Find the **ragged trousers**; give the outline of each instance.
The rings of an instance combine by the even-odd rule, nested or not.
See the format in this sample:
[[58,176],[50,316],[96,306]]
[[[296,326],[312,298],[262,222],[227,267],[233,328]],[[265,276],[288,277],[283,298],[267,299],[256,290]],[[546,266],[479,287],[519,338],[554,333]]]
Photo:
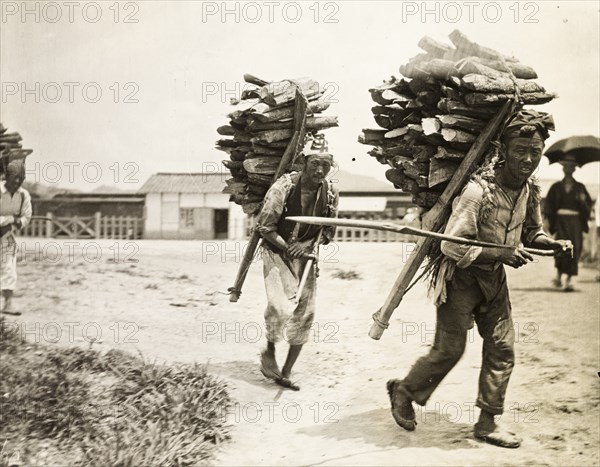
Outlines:
[[437,308],[437,316],[436,331],[433,346],[428,354],[418,359],[401,384],[416,403],[424,405],[439,384],[460,359],[465,349],[468,331],[475,321],[483,341],[482,362],[476,406],[492,414],[503,414],[505,396],[509,379],[514,365],[514,343],[515,337],[506,277],[503,266],[499,266],[495,271],[485,271],[471,267],[464,269],[456,268],[453,279],[449,284],[447,301]]
[[15,290],[17,283],[16,256],[16,243],[12,234],[8,234],[0,240],[0,290]]
[[301,345],[307,343],[314,318],[316,291],[316,266],[312,267],[299,301],[295,301],[304,268],[307,264],[307,259],[284,259],[282,255],[267,248],[263,248],[262,256],[263,262],[263,272],[268,303],[265,312],[265,318],[268,342],[277,342],[283,339],[291,345]]

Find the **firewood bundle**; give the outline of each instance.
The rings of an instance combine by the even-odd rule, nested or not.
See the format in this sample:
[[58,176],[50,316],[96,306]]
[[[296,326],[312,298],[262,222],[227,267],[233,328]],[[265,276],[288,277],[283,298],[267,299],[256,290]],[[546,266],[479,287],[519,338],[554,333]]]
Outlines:
[[[233,177],[226,180],[227,186],[223,192],[230,193],[230,200],[241,206],[246,214],[252,215],[258,212],[260,205],[276,174],[283,155],[294,134],[294,105],[296,90],[299,88],[308,101],[307,114],[305,126],[307,136],[316,134],[320,130],[338,126],[337,117],[321,115],[329,106],[323,95],[324,91],[317,82],[309,78],[302,78],[270,83],[249,75],[244,75],[244,80],[255,86],[243,92],[239,103],[234,111],[228,114],[229,124],[220,127],[216,130],[220,135],[231,138],[219,139],[216,143],[217,149],[227,152],[230,158],[222,162]],[[301,163],[295,159],[284,169],[283,173],[301,169]]]
[[417,55],[400,67],[400,72],[406,79],[392,79],[377,87],[369,90],[376,105],[371,109],[379,129],[365,129],[359,139],[360,143],[375,146],[369,153],[381,163],[392,167],[386,171],[386,177],[395,187],[413,195],[413,202],[426,210],[433,206],[480,132],[507,100],[515,99],[520,106],[546,103],[556,97],[534,81],[537,75],[534,69],[500,53],[471,41],[456,29],[449,36],[453,46],[439,43],[428,37],[423,37],[417,45],[425,52]]
[[7,164],[13,160],[20,159],[24,159],[34,151],[30,149],[22,149],[22,136],[17,132],[8,132],[7,128],[0,122],[0,174],[4,173]]

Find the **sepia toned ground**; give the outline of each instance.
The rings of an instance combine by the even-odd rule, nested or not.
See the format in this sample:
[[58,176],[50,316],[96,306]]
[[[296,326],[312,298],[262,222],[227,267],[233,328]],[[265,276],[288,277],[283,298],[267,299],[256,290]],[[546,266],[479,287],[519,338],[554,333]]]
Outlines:
[[[544,258],[519,270],[508,270],[517,342],[517,363],[510,383],[502,423],[523,437],[522,448],[508,451],[481,443],[472,438],[472,425],[479,412],[474,406],[481,358],[481,338],[473,329],[464,355],[424,408],[417,408],[417,430],[409,434],[397,426],[390,415],[385,383],[389,378],[402,377],[418,357],[428,351],[433,339],[434,309],[421,283],[408,293],[379,342],[368,337],[372,314],[381,306],[412,246],[398,243],[343,243],[322,248],[316,321],[310,339],[299,358],[293,378],[302,388],[299,392],[280,389],[259,373],[258,355],[264,344],[263,310],[266,302],[260,261],[252,265],[239,303],[229,303],[226,293],[235,276],[244,244],[235,242],[151,241],[123,242],[74,240],[72,245],[57,240],[19,239],[21,250],[15,305],[24,315],[6,319],[31,341],[140,352],[150,360],[207,364],[210,371],[225,380],[236,403],[227,413],[233,439],[218,451],[214,465],[476,465],[503,464],[570,465],[599,465],[598,444],[600,437],[599,292],[598,269],[581,266],[574,293],[562,293],[549,285],[554,273],[552,259]],[[284,343],[277,348],[281,364],[287,349]]]

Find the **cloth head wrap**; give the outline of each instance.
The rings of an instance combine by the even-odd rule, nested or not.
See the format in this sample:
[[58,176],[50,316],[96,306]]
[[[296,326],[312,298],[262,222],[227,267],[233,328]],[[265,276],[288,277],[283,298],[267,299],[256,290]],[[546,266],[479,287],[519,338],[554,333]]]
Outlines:
[[550,114],[527,109],[529,110],[522,110],[515,114],[507,126],[503,134],[503,138],[513,138],[517,137],[532,138],[536,138],[538,133],[545,141],[549,136],[548,130],[555,130],[554,122],[553,118]]
[[307,160],[313,157],[318,157],[319,159],[323,159],[333,163],[333,155],[329,153],[328,149],[328,145],[324,135],[320,134],[316,134],[311,144],[306,146],[303,152]]

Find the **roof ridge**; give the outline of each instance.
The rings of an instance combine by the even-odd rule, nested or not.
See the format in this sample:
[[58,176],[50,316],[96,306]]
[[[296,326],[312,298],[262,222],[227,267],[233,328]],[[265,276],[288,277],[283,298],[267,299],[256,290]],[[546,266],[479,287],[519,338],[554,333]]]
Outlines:
[[212,175],[216,176],[229,175],[229,173],[224,171],[225,172],[214,173],[216,172],[208,172],[210,173],[204,172],[158,172],[152,175],[152,176],[161,175],[197,175],[208,176]]

